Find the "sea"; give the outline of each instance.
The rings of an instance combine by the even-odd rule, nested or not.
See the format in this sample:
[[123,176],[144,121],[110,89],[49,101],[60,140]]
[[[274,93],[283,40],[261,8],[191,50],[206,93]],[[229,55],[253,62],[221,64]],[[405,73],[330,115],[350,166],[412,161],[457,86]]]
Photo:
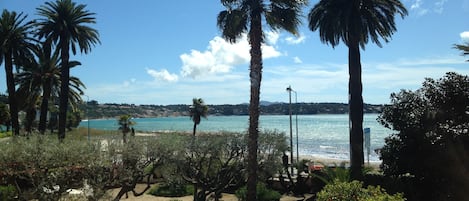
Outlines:
[[[297,149],[300,156],[310,156],[320,158],[344,160],[349,160],[349,122],[347,114],[320,114],[318,115],[292,115],[292,132],[294,156],[297,154]],[[177,131],[192,132],[193,126],[193,121],[187,116],[180,116],[178,117],[138,118],[132,119],[136,123],[133,128],[138,131],[157,132],[166,132]],[[378,114],[365,114],[364,117],[363,127],[370,129],[369,153],[366,145],[364,150],[365,158],[365,162],[380,162],[378,151],[384,144],[384,139],[392,134],[393,131],[382,126],[377,120]],[[246,132],[248,128],[248,116],[208,116],[207,119],[202,119],[201,123],[197,126],[197,131],[206,132],[226,131],[235,132]],[[276,130],[285,133],[290,144],[290,115],[261,115],[259,120],[260,126],[260,130]],[[117,119],[95,119],[87,121],[82,121],[79,126],[105,130],[118,130]]]

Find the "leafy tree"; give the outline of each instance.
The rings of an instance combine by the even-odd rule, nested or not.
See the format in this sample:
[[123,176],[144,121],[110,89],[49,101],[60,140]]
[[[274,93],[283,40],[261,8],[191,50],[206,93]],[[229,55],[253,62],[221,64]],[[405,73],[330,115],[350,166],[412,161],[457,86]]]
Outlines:
[[30,37],[32,29],[33,23],[25,21],[27,16],[22,14],[23,13],[18,14],[15,12],[10,12],[6,10],[3,10],[0,22],[0,64],[5,62],[4,67],[5,67],[8,95],[8,100],[11,118],[11,122],[14,135],[19,135],[18,108],[15,90],[15,83],[13,71],[14,62],[16,66],[20,65],[19,62],[30,55],[29,50],[32,45],[33,39]]
[[78,48],[82,53],[88,53],[95,44],[100,43],[98,31],[86,25],[96,23],[94,16],[95,14],[85,10],[86,6],[87,5],[79,4],[78,5],[70,0],[57,0],[54,2],[47,2],[42,6],[37,9],[39,14],[42,18],[37,21],[38,30],[37,35],[41,38],[45,38],[46,42],[56,43],[61,54],[61,84],[59,110],[59,131],[58,136],[61,140],[65,138],[66,117],[67,113],[69,96],[70,64],[69,65],[70,49],[74,55],[76,54]]
[[119,130],[121,130],[123,134],[123,142],[126,143],[127,141],[127,135],[130,131],[131,133],[131,126],[135,125],[136,123],[130,119],[132,119],[133,118],[129,115],[121,115],[118,119]]
[[395,177],[410,174],[417,189],[410,192],[415,200],[463,200],[467,198],[467,189],[469,189],[469,179],[467,172],[469,165],[469,127],[469,77],[452,72],[448,72],[444,77],[437,80],[427,78],[420,89],[415,91],[403,90],[398,93],[391,94],[391,104],[385,107],[378,120],[384,125],[398,132],[387,138],[381,152],[382,163],[381,167],[386,175]]
[[277,30],[283,29],[293,34],[297,34],[297,26],[300,24],[299,15],[302,6],[306,4],[306,1],[300,0],[269,0],[266,4],[264,0],[221,0],[221,3],[227,8],[219,13],[217,20],[217,25],[222,32],[222,36],[230,42],[234,43],[240,38],[242,34],[248,32],[248,38],[251,48],[250,53],[251,57],[250,66],[250,79],[251,83],[250,90],[249,121],[249,141],[248,145],[249,155],[249,172],[247,188],[247,201],[255,200],[257,179],[256,167],[257,163],[257,147],[259,119],[260,111],[259,107],[262,70],[262,54],[261,45],[263,41],[262,18],[265,17],[265,21],[272,29]]
[[191,149],[193,150],[192,154],[186,154],[177,158],[185,159],[179,166],[184,179],[196,187],[194,201],[205,201],[209,194],[215,193],[215,199],[218,200],[224,190],[230,187],[239,186],[244,180],[241,173],[244,169],[243,155],[245,154],[245,146],[242,136],[231,133],[227,133],[214,136],[199,136],[196,142]]
[[362,86],[361,73],[362,69],[360,59],[360,46],[363,50],[370,39],[380,47],[382,46],[379,39],[382,38],[385,42],[389,41],[392,35],[396,30],[394,16],[396,13],[402,16],[407,15],[407,11],[402,3],[398,0],[321,0],[313,7],[308,15],[309,27],[311,31],[319,30],[320,38],[322,42],[329,44],[333,47],[337,46],[341,39],[349,49],[349,102],[350,136],[350,147],[351,173],[352,179],[362,179],[361,169],[364,163],[363,144],[363,107]]
[[[176,162],[179,172],[182,173],[184,180],[195,185],[198,193],[194,196],[194,200],[203,201],[207,199],[207,195],[215,193],[215,200],[219,199],[222,192],[228,189],[235,189],[244,185],[247,171],[246,159],[247,149],[247,140],[246,135],[234,133],[218,133],[199,136],[193,146],[185,149],[185,152],[176,152],[182,154],[172,158],[182,160]],[[259,136],[259,157],[257,163],[259,168],[260,182],[265,182],[278,172],[281,168],[281,157],[284,150],[288,147],[284,133],[280,133],[275,131],[262,131]],[[186,138],[186,142],[190,140]]]
[[206,106],[202,98],[193,98],[192,102],[193,102],[191,106],[190,107],[189,114],[194,123],[193,130],[193,136],[195,136],[196,132],[196,128],[199,123],[200,125],[201,120],[201,116],[202,117],[206,118],[208,113],[208,106]]

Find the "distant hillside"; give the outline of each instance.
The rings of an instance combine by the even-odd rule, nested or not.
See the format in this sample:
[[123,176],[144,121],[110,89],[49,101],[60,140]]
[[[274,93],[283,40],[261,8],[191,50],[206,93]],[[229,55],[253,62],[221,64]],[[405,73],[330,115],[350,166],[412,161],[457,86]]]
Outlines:
[[[123,104],[99,104],[95,101],[91,101],[86,104],[81,106],[81,110],[91,118],[115,118],[124,114],[129,114],[134,117],[154,117],[177,116],[188,116],[189,105],[145,105]],[[299,103],[297,104],[292,104],[292,113],[301,115],[312,114],[344,114],[348,113],[348,105],[341,103]],[[248,104],[240,104],[232,105],[227,104],[223,105],[208,105],[209,109],[209,115],[249,115]],[[289,114],[289,103],[279,103],[265,102],[261,106],[261,115],[285,115]],[[380,113],[384,105],[377,105],[365,104],[364,109],[364,113]]]

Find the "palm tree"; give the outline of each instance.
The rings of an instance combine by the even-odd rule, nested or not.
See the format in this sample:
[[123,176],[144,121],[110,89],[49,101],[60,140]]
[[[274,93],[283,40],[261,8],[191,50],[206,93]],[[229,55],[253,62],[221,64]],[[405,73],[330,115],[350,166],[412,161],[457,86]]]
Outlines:
[[[60,59],[57,50],[51,55],[51,45],[46,43],[42,43],[34,46],[32,50],[35,56],[27,61],[24,66],[22,72],[16,75],[16,81],[19,86],[17,90],[26,95],[24,100],[38,100],[40,97],[40,109],[39,130],[42,135],[46,131],[47,116],[50,99],[53,98],[58,97],[60,83]],[[80,94],[84,94],[81,88],[86,88],[78,78],[72,76],[70,79],[69,86],[71,89],[69,92],[69,102],[72,108],[76,108],[76,106],[81,100]],[[69,61],[69,69],[81,64],[76,61]]]
[[13,70],[13,64],[15,64],[18,68],[19,62],[30,55],[29,50],[34,39],[30,37],[31,31],[33,24],[32,22],[25,22],[27,15],[18,14],[15,12],[10,12],[6,10],[3,10],[0,22],[0,65],[4,59],[5,64],[5,68],[7,85],[9,106],[11,118],[11,123],[14,135],[19,135],[18,108],[15,90],[15,84]]
[[[463,56],[465,56],[469,55],[469,42],[464,43],[466,44],[456,44],[455,43],[454,48],[459,50],[461,51]],[[468,61],[469,63],[469,60],[465,60]]]
[[191,106],[190,107],[189,114],[194,123],[193,130],[193,136],[195,136],[196,132],[196,128],[199,123],[200,125],[201,120],[201,116],[202,117],[206,118],[208,113],[208,108],[204,103],[203,99],[201,98],[193,98],[192,102],[193,102]]
[[126,143],[127,141],[127,132],[128,134],[131,130],[131,126],[136,124],[135,123],[135,122],[130,119],[133,118],[129,115],[121,115],[118,120],[119,130],[121,130],[123,134],[123,142]]
[[309,24],[309,28],[313,31],[319,30],[320,39],[324,43],[330,44],[333,47],[337,46],[341,39],[348,46],[349,50],[348,56],[349,60],[349,113],[350,127],[351,175],[352,179],[362,179],[361,169],[364,163],[363,146],[363,108],[362,87],[361,74],[360,47],[364,49],[369,40],[382,47],[380,40],[381,37],[385,42],[389,41],[392,35],[396,30],[394,18],[396,13],[400,14],[402,18],[407,15],[407,11],[402,3],[398,0],[320,0],[311,10],[308,16]]
[[37,9],[39,15],[44,18],[38,20],[38,33],[39,38],[45,38],[47,42],[52,42],[58,45],[58,48],[61,54],[61,83],[59,109],[59,132],[58,136],[61,140],[65,138],[66,119],[68,103],[70,71],[69,66],[69,54],[70,48],[75,56],[78,47],[80,52],[86,54],[91,51],[93,45],[100,43],[98,31],[86,25],[96,23],[94,16],[95,14],[85,10],[86,5],[80,4],[78,5],[70,0],[57,0],[54,2],[47,2],[42,6]]
[[282,29],[297,35],[297,27],[300,23],[299,14],[303,5],[306,5],[306,1],[300,0],[269,0],[268,4],[261,0],[221,0],[221,2],[227,9],[219,13],[217,20],[217,24],[222,33],[223,38],[234,44],[243,34],[247,32],[249,43],[251,47],[250,53],[251,57],[250,66],[250,79],[251,83],[250,90],[249,120],[248,141],[248,163],[247,200],[251,201],[256,199],[257,167],[257,144],[259,129],[259,117],[260,113],[259,102],[262,72],[262,56],[261,45],[263,42],[263,33],[262,26],[264,17],[267,24],[275,31]]

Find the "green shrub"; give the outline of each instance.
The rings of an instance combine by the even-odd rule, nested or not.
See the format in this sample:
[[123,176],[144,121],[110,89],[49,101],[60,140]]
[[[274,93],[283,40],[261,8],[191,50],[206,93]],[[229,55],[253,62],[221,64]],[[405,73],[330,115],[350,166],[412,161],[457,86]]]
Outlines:
[[326,185],[317,195],[317,201],[405,201],[401,194],[390,195],[385,192],[385,190],[380,187],[368,186],[367,188],[363,188],[361,182],[357,181],[347,182],[336,180],[334,182]]
[[[106,172],[97,173],[94,169],[102,169],[110,164],[109,160],[101,157],[101,151],[99,142],[95,143],[89,143],[84,140],[65,140],[61,143],[57,140],[56,136],[48,135],[41,136],[33,135],[28,138],[24,137],[16,137],[7,141],[1,142],[2,150],[0,153],[0,175],[3,179],[4,185],[18,185],[18,197],[20,200],[25,199],[55,200],[61,197],[66,189],[80,187],[85,179],[94,180],[106,176]],[[45,192],[50,190],[50,194]],[[55,186],[59,187],[56,191]]]
[[16,188],[14,186],[10,185],[6,186],[0,186],[0,200],[5,201],[14,200],[14,198],[16,195]]
[[158,185],[152,188],[149,192],[149,194],[156,196],[173,197],[180,197],[189,195],[193,195],[194,189],[192,185],[183,184],[167,183],[166,184]]
[[10,131],[6,132],[0,132],[0,138],[11,137],[12,136],[12,132]]
[[[256,187],[257,193],[256,197],[257,197],[256,201],[276,201],[280,200],[281,196],[282,195],[278,192],[274,190],[268,189],[264,183],[258,183]],[[246,201],[246,194],[247,190],[245,186],[237,190],[235,194],[237,198],[241,201]]]

